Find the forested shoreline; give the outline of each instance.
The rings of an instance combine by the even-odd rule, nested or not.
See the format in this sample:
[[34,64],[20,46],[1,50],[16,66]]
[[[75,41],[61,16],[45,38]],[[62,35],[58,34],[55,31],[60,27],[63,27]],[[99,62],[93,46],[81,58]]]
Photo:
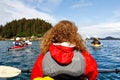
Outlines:
[[32,37],[30,36],[42,37],[45,32],[51,28],[52,28],[52,24],[45,21],[46,20],[38,19],[39,18],[35,19],[31,19],[21,18],[23,19],[16,20],[10,21],[12,22],[7,23],[3,26],[4,25],[0,25],[0,38],[6,38],[21,37]]

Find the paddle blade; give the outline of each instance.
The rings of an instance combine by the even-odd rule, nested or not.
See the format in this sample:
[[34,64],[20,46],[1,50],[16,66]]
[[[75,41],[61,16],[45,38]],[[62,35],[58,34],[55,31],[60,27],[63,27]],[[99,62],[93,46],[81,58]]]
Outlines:
[[2,78],[13,77],[19,75],[21,72],[22,71],[18,69],[13,67],[7,66],[0,66],[0,77]]

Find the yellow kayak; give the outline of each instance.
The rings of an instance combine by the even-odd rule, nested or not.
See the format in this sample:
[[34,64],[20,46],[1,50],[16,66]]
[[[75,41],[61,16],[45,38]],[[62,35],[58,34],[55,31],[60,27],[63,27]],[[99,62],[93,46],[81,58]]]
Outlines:
[[100,48],[101,46],[101,44],[91,44],[92,47],[96,48]]
[[54,80],[54,79],[48,76],[45,77],[41,78],[43,77],[38,77],[32,80]]

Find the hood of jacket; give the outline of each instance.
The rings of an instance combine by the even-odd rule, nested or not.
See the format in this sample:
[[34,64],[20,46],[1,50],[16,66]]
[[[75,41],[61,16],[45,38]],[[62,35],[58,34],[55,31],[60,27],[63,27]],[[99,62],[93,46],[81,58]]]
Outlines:
[[72,62],[72,59],[74,55],[74,45],[72,45],[66,42],[62,42],[64,43],[61,43],[57,44],[59,43],[54,43],[50,45],[50,49],[49,50],[52,57],[57,63],[65,65],[64,64],[66,65]]

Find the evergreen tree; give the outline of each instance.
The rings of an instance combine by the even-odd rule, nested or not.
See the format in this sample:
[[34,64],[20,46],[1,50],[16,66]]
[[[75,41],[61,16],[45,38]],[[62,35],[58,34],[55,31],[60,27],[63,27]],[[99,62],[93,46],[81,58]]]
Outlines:
[[35,36],[39,37],[43,36],[44,33],[51,28],[52,28],[52,25],[49,23],[43,20],[36,18],[38,19],[29,19],[23,18],[19,20],[14,20],[8,23],[7,22],[5,26],[2,26],[1,24],[0,29],[0,36],[4,37],[5,38],[10,38],[19,36],[20,37],[26,37],[34,35]]

